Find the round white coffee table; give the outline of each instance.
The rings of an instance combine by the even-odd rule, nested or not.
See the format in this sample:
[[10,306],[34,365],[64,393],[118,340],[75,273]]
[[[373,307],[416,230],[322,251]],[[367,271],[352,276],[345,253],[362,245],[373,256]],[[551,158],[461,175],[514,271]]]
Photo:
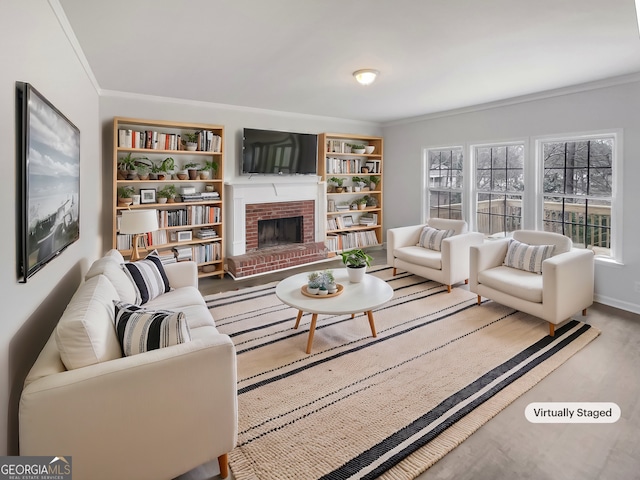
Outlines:
[[350,314],[353,318],[355,313],[363,312],[367,314],[373,338],[377,336],[372,310],[388,302],[393,297],[393,289],[384,281],[370,274],[366,274],[360,283],[351,283],[348,278],[347,269],[333,269],[335,282],[343,286],[342,294],[328,298],[324,297],[312,297],[304,295],[300,289],[308,283],[308,272],[297,274],[281,281],[276,287],[276,295],[283,303],[299,310],[294,328],[298,328],[303,312],[313,313],[311,321],[306,353],[310,354],[318,314],[327,314],[331,315]]

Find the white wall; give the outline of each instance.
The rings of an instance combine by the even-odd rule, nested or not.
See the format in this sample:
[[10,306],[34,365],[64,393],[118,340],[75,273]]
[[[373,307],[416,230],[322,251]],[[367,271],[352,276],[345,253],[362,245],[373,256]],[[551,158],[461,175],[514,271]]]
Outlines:
[[[418,223],[421,219],[421,182],[422,152],[424,147],[465,144],[528,138],[554,134],[623,129],[623,165],[624,169],[623,188],[623,233],[622,265],[596,261],[596,301],[640,313],[640,294],[634,291],[634,283],[640,280],[640,222],[637,217],[640,200],[640,80],[634,82],[495,107],[401,123],[387,126],[382,130],[385,141],[385,228]],[[402,192],[403,201],[399,200],[392,192]]]
[[[99,168],[98,96],[76,56],[49,3],[39,0],[11,0],[2,2],[0,21],[1,64],[0,73],[0,130],[2,134],[0,145],[0,164],[2,168],[2,187],[0,191],[0,217],[3,221],[0,261],[0,285],[3,313],[0,323],[0,455],[17,454],[17,405],[21,385],[25,375],[53,328],[53,323],[76,288],[90,263],[99,255],[99,223],[97,214],[101,209],[100,187],[102,182]],[[16,267],[16,198],[15,81],[29,82],[73,122],[81,131],[80,239],[23,285],[17,282]]]

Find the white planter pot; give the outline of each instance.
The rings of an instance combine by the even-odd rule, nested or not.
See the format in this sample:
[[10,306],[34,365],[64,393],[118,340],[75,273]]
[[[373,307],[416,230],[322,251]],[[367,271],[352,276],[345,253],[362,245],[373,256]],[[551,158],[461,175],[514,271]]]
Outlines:
[[352,267],[348,266],[347,269],[349,279],[351,283],[358,283],[362,281],[366,272],[366,266],[360,267]]

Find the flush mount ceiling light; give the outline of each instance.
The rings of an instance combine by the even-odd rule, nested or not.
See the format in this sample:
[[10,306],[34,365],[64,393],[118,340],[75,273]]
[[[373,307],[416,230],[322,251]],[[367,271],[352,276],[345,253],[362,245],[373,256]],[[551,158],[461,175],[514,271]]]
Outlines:
[[372,69],[362,69],[354,72],[353,71],[353,75],[356,79],[361,85],[369,85],[373,83],[376,79],[376,78],[379,73],[379,71]]

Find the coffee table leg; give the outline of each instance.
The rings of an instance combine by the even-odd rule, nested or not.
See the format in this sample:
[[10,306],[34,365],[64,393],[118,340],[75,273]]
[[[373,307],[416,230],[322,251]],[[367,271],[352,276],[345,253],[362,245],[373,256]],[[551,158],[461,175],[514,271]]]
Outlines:
[[308,354],[310,354],[315,330],[316,326],[316,322],[318,314],[313,312],[312,316],[309,333],[306,352]]
[[366,312],[368,317],[371,330],[372,334],[373,337],[377,337],[377,335],[375,327],[373,314],[371,310],[370,310]]
[[301,310],[300,309],[297,315],[296,322],[294,328],[295,329],[297,329],[299,325],[301,318],[303,314],[303,311]]

